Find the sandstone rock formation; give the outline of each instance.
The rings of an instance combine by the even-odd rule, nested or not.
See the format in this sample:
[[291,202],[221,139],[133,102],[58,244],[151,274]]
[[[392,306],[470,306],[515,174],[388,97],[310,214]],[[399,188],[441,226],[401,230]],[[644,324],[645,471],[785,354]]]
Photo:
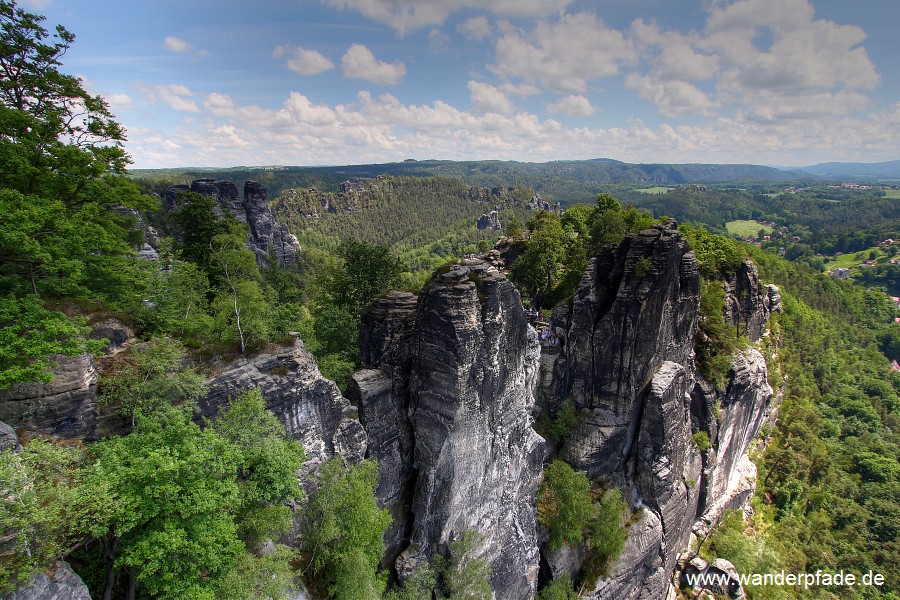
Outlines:
[[[544,455],[543,441],[532,429],[531,412],[539,349],[534,330],[528,325],[517,290],[504,276],[480,260],[470,259],[436,276],[424,289],[413,306],[413,296],[396,292],[375,303],[364,321],[362,354],[369,369],[355,375],[355,397],[371,440],[370,452],[382,464],[379,489],[390,491],[382,500],[397,514],[409,510],[401,528],[389,536],[394,550],[408,543],[396,562],[401,576],[436,553],[446,552],[447,546],[466,530],[477,530],[483,537],[477,553],[494,567],[491,582],[496,598],[520,599],[533,597],[537,583],[538,561],[534,500]],[[407,481],[406,489],[396,482]]]
[[257,255],[257,261],[261,266],[265,265],[268,252],[272,250],[279,265],[284,266],[294,263],[301,246],[295,237],[285,226],[278,223],[268,205],[266,190],[259,182],[249,181],[244,184],[243,197],[239,197],[237,186],[231,182],[207,178],[194,180],[190,186],[184,185],[171,186],[165,192],[164,203],[167,210],[174,210],[180,205],[179,192],[194,192],[213,198],[216,202],[216,212],[221,216],[227,212],[249,227],[247,245]]
[[5,596],[3,600],[91,600],[88,588],[81,579],[72,569],[69,564],[63,561],[57,561],[55,571],[51,578],[42,572],[35,575],[28,583]]
[[338,453],[351,462],[357,462],[364,457],[368,439],[357,417],[357,410],[341,394],[335,383],[322,377],[312,356],[297,338],[291,345],[262,352],[248,359],[243,357],[224,367],[219,374],[208,381],[208,394],[197,402],[203,417],[214,417],[222,407],[243,390],[259,389],[268,407],[283,423],[289,436],[300,441],[303,445],[307,459],[302,468],[303,476],[315,471],[321,463]]
[[[726,391],[720,392],[701,378],[695,369],[693,347],[697,332],[700,288],[698,263],[687,244],[671,222],[626,237],[616,248],[606,248],[592,259],[571,303],[555,312],[549,327],[563,341],[560,354],[542,356],[539,396],[543,410],[554,411],[565,398],[573,398],[579,413],[579,423],[558,450],[562,458],[591,477],[621,487],[642,512],[639,520],[630,526],[626,548],[605,577],[582,596],[599,600],[624,598],[654,600],[667,596],[677,554],[687,548],[692,528],[715,524],[725,508],[741,505],[752,494],[754,470],[745,455],[768,413],[772,395],[766,363],[761,353],[753,347],[735,355]],[[774,286],[761,286],[755,266],[748,261],[723,282],[726,292],[725,317],[733,326],[742,328],[752,342],[764,337],[769,314],[780,309],[780,295]],[[557,557],[545,557],[550,576],[572,571],[572,565],[562,565]],[[692,442],[692,434],[704,430],[712,443],[704,453]]]

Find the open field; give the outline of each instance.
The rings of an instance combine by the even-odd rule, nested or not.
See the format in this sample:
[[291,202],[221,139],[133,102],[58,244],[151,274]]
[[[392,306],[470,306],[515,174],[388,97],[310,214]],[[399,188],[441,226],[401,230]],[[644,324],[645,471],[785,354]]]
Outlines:
[[887,190],[883,190],[885,191],[885,196],[888,198],[896,199],[900,199],[900,189],[891,189]]
[[862,251],[844,254],[838,257],[832,257],[826,264],[826,270],[831,271],[837,268],[849,268],[859,265],[868,260],[871,252],[876,251],[876,260],[886,257],[887,255],[881,247],[873,247]]
[[646,194],[664,194],[668,192],[668,191],[674,188],[658,186],[657,187],[638,189],[634,190],[634,191]]
[[756,236],[761,229],[767,234],[771,234],[774,229],[770,226],[764,225],[754,220],[737,220],[726,223],[726,229],[730,235],[738,235],[742,237],[749,236]]

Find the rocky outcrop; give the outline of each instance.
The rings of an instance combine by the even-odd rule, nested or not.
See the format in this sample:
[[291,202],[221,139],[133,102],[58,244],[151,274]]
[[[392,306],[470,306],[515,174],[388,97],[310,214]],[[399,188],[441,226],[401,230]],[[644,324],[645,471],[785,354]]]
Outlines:
[[[16,430],[24,430],[31,434],[41,434],[64,438],[92,441],[106,435],[122,432],[126,421],[113,409],[102,406],[99,401],[97,387],[99,376],[93,357],[87,353],[71,357],[60,356],[54,357],[55,365],[52,369],[52,380],[47,383],[33,382],[18,384],[0,392],[0,419]],[[91,324],[90,338],[108,341],[104,352],[115,353],[133,337],[133,331],[115,318],[102,318]]]
[[[427,285],[413,305],[410,295],[393,294],[375,303],[364,321],[362,355],[370,369],[353,377],[359,392],[354,392],[372,444],[369,451],[383,466],[380,485],[410,477],[411,493],[408,545],[395,562],[401,577],[436,553],[445,553],[450,543],[467,530],[476,530],[483,537],[476,553],[494,567],[491,582],[496,598],[519,599],[533,597],[537,583],[538,559],[534,501],[543,459],[543,440],[531,429],[532,390],[536,380],[539,349],[535,332],[527,323],[517,290],[504,276],[480,260],[471,259],[447,268]],[[400,500],[389,494],[383,501],[395,505]]]
[[[564,398],[572,398],[578,410],[579,422],[558,450],[562,458],[591,477],[623,488],[633,507],[643,509],[640,518],[630,526],[624,552],[610,567],[610,572],[583,595],[598,600],[626,598],[653,600],[667,596],[677,554],[687,548],[692,529],[716,523],[724,509],[738,506],[752,495],[755,472],[745,454],[769,413],[772,394],[764,357],[753,347],[735,355],[726,390],[720,392],[697,375],[693,351],[698,322],[700,287],[698,263],[688,245],[671,222],[625,237],[618,246],[605,248],[592,260],[570,304],[556,310],[548,327],[563,342],[560,353],[542,355],[539,397],[542,409],[554,412]],[[726,294],[724,318],[752,341],[763,340],[771,313],[781,309],[778,288],[761,284],[755,266],[748,261],[723,282]],[[553,575],[574,570],[572,565],[550,553],[543,562]],[[699,431],[706,431],[711,444],[702,451],[692,437]]]
[[17,453],[22,448],[17,435],[14,429],[4,422],[0,421],[0,453],[6,450],[10,450]]
[[256,254],[258,263],[262,266],[266,265],[267,256],[271,248],[279,266],[285,266],[294,263],[300,250],[300,244],[284,225],[279,224],[268,205],[266,190],[259,182],[249,181],[245,183],[242,198],[238,192],[237,186],[231,182],[206,178],[193,181],[190,186],[184,185],[171,186],[165,191],[164,202],[166,209],[170,211],[178,208],[181,204],[180,193],[195,192],[212,198],[216,201],[215,210],[220,217],[227,213],[248,226],[247,246]]
[[245,182],[242,206],[249,229],[249,236],[252,241],[251,247],[257,255],[259,261],[264,265],[265,257],[271,248],[278,265],[283,266],[292,264],[296,261],[300,248],[297,238],[288,230],[287,226],[279,224],[269,207],[267,199],[266,188],[254,181]]
[[0,419],[16,429],[26,430],[31,433],[52,435],[67,438],[95,439],[100,419],[100,413],[97,395],[98,376],[90,355],[83,354],[73,357],[59,357],[53,372],[53,380],[47,384],[37,382],[17,384],[6,390],[0,392]]
[[497,210],[494,210],[489,213],[481,215],[477,222],[477,230],[502,230],[502,225],[499,220],[499,214]]
[[735,354],[730,373],[730,382],[724,393],[720,394],[709,384],[699,379],[692,393],[692,404],[698,431],[707,431],[711,445],[704,455],[703,475],[699,482],[700,496],[699,514],[707,527],[715,524],[725,508],[733,508],[725,498],[734,496],[734,491],[729,492],[729,488],[739,487],[741,478],[746,479],[748,470],[745,464],[737,480],[733,479],[739,471],[738,466],[766,420],[774,391],[768,383],[768,370],[765,359],[756,348],[749,348]]
[[42,572],[35,575],[27,584],[4,596],[4,600],[91,600],[88,588],[81,579],[72,569],[69,564],[63,561],[57,561],[55,571],[51,578]]
[[590,264],[567,311],[559,311],[550,324],[565,343],[556,363],[555,398],[572,398],[579,409],[579,424],[563,443],[560,454],[568,462],[593,478],[604,477],[631,491],[637,503],[645,508],[641,520],[631,528],[627,546],[608,578],[599,580],[588,598],[658,598],[664,595],[678,550],[687,543],[697,500],[696,491],[686,483],[700,474],[700,456],[691,446],[690,391],[693,380],[692,346],[697,327],[700,288],[698,262],[687,244],[671,222],[625,237],[617,247],[604,249]]
[[773,285],[763,285],[760,281],[757,269],[751,261],[747,260],[723,282],[726,297],[724,315],[727,322],[744,333],[751,342],[756,342],[762,337],[771,314],[781,310],[781,298],[779,288]]
[[367,445],[366,435],[358,419],[357,409],[344,398],[335,383],[322,377],[312,355],[307,352],[300,340],[296,339],[292,345],[270,349],[249,358],[241,358],[228,365],[208,381],[208,394],[197,402],[203,417],[211,418],[241,391],[256,388],[261,392],[267,407],[281,420],[288,435],[302,443],[307,456],[300,473],[305,476],[318,469],[322,462],[339,453],[351,462],[357,462],[364,457]]
[[627,471],[626,466],[638,456],[644,414],[653,379],[665,362],[680,366],[688,379],[692,372],[692,342],[696,332],[699,302],[699,278],[697,261],[686,242],[671,223],[628,236],[614,249],[606,249],[593,259],[577,290],[562,331],[565,343],[557,369],[557,398],[571,397],[587,416],[564,444],[561,454],[567,462],[595,476]]

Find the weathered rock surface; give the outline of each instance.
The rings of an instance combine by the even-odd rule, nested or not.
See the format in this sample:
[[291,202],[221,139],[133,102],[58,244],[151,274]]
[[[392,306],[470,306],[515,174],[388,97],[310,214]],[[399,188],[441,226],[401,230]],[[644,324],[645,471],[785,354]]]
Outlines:
[[336,384],[322,376],[312,356],[297,338],[292,345],[273,349],[249,358],[240,358],[224,368],[221,373],[208,381],[208,394],[197,402],[204,417],[212,417],[241,391],[256,388],[261,392],[267,406],[283,423],[289,436],[300,441],[305,449],[307,459],[300,472],[305,475],[316,470],[321,463],[338,453],[351,462],[357,462],[364,457],[367,445],[366,435],[358,419],[357,410],[341,394]]
[[50,383],[29,383],[17,384],[6,390],[0,392],[0,419],[17,430],[24,429],[31,433],[52,435],[68,438],[92,439],[96,436],[100,417],[97,394],[98,377],[90,355],[84,354],[73,357],[60,357],[53,371],[54,377]]
[[733,326],[742,330],[751,342],[756,342],[761,338],[771,313],[781,311],[781,298],[779,289],[773,285],[763,285],[760,281],[757,269],[751,261],[747,260],[724,282],[726,296],[724,314],[726,321]]
[[3,600],[91,600],[88,588],[81,579],[71,568],[69,564],[59,560],[56,564],[56,569],[51,578],[43,573],[39,573],[33,577],[29,583],[6,595]]
[[716,523],[724,508],[723,504],[728,488],[736,485],[732,481],[744,456],[766,420],[774,393],[768,382],[768,369],[764,358],[758,350],[751,348],[735,354],[732,364],[730,382],[725,392],[719,396],[711,386],[699,380],[692,393],[692,401],[700,429],[708,432],[711,443],[710,449],[705,453],[703,475],[699,485],[701,498],[699,511],[707,525]]
[[193,181],[190,186],[182,185],[171,186],[166,191],[164,197],[166,210],[176,210],[180,204],[179,192],[194,192],[213,198],[216,202],[215,210],[220,217],[227,212],[239,221],[248,225],[248,247],[256,253],[258,263],[262,266],[266,264],[266,257],[271,247],[279,265],[284,266],[294,263],[301,246],[294,235],[290,233],[286,226],[279,224],[268,206],[266,190],[259,182],[249,181],[244,184],[243,197],[239,196],[237,186],[231,182],[206,178]]
[[626,471],[626,464],[637,455],[643,413],[653,377],[666,361],[679,365],[690,375],[692,371],[692,342],[696,332],[699,302],[699,272],[695,256],[671,222],[627,237],[616,248],[604,250],[591,261],[574,297],[565,330],[565,345],[557,379],[557,398],[573,398],[577,407],[591,411],[592,417],[578,426],[562,449],[563,459],[593,477]]
[[[766,364],[760,352],[752,348],[735,356],[728,387],[721,393],[695,373],[693,346],[697,332],[700,292],[698,263],[672,221],[626,237],[616,248],[605,248],[591,262],[570,305],[555,310],[549,326],[562,343],[560,354],[542,356],[540,395],[542,408],[553,411],[565,397],[575,400],[580,422],[560,447],[560,456],[576,468],[621,487],[643,514],[630,528],[624,552],[585,597],[606,600],[623,598],[653,600],[667,596],[677,554],[687,547],[695,519],[704,514],[700,523],[715,523],[725,508],[740,505],[752,492],[754,477],[745,454],[768,414],[772,391],[768,383]],[[725,319],[755,342],[763,338],[771,312],[781,309],[778,288],[761,284],[755,266],[748,261],[723,283],[726,292]],[[553,575],[560,569],[570,573],[573,566],[550,554],[543,562]],[[706,431],[712,444],[702,453],[691,440],[693,432]]]
[[21,450],[21,445],[14,429],[4,422],[0,421],[0,452],[7,450],[12,450],[13,452],[17,452]]
[[[91,441],[105,435],[122,432],[125,422],[115,409],[103,407],[99,404],[97,387],[99,376],[93,359],[88,353],[72,357],[57,356],[52,381],[48,383],[32,382],[14,385],[6,390],[0,391],[0,419],[16,430],[24,430],[32,434],[40,434]],[[133,336],[133,331],[115,318],[105,318],[91,324],[90,339],[107,339],[106,353],[114,353],[125,345]]]
[[[493,565],[492,587],[497,598],[521,599],[533,597],[537,583],[538,561],[534,499],[541,472],[544,442],[531,428],[532,389],[536,381],[539,348],[534,330],[528,325],[517,290],[505,277],[481,261],[472,259],[437,275],[418,297],[413,313],[412,297],[395,293],[374,304],[364,322],[362,356],[370,369],[355,375],[356,396],[372,444],[369,451],[385,466],[380,475],[382,483],[412,476],[410,544],[395,561],[401,576],[436,553],[446,552],[447,546],[466,530],[476,530],[484,537],[476,553]],[[389,493],[382,501],[396,506],[400,500]],[[400,437],[391,439],[400,422]],[[407,422],[412,437],[404,437]],[[406,447],[412,441],[412,457]]]

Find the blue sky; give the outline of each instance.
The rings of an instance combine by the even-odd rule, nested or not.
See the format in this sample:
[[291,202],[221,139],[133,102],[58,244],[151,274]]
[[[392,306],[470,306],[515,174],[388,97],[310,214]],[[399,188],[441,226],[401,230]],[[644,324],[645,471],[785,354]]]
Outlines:
[[20,6],[47,16],[47,25],[63,24],[78,37],[64,60],[64,71],[81,76],[89,90],[105,96],[128,131],[127,147],[136,167],[357,164],[433,158],[538,161],[605,157],[631,162],[743,162],[779,165],[803,165],[827,161],[871,162],[900,159],[900,1],[885,0],[593,0],[20,0]]

